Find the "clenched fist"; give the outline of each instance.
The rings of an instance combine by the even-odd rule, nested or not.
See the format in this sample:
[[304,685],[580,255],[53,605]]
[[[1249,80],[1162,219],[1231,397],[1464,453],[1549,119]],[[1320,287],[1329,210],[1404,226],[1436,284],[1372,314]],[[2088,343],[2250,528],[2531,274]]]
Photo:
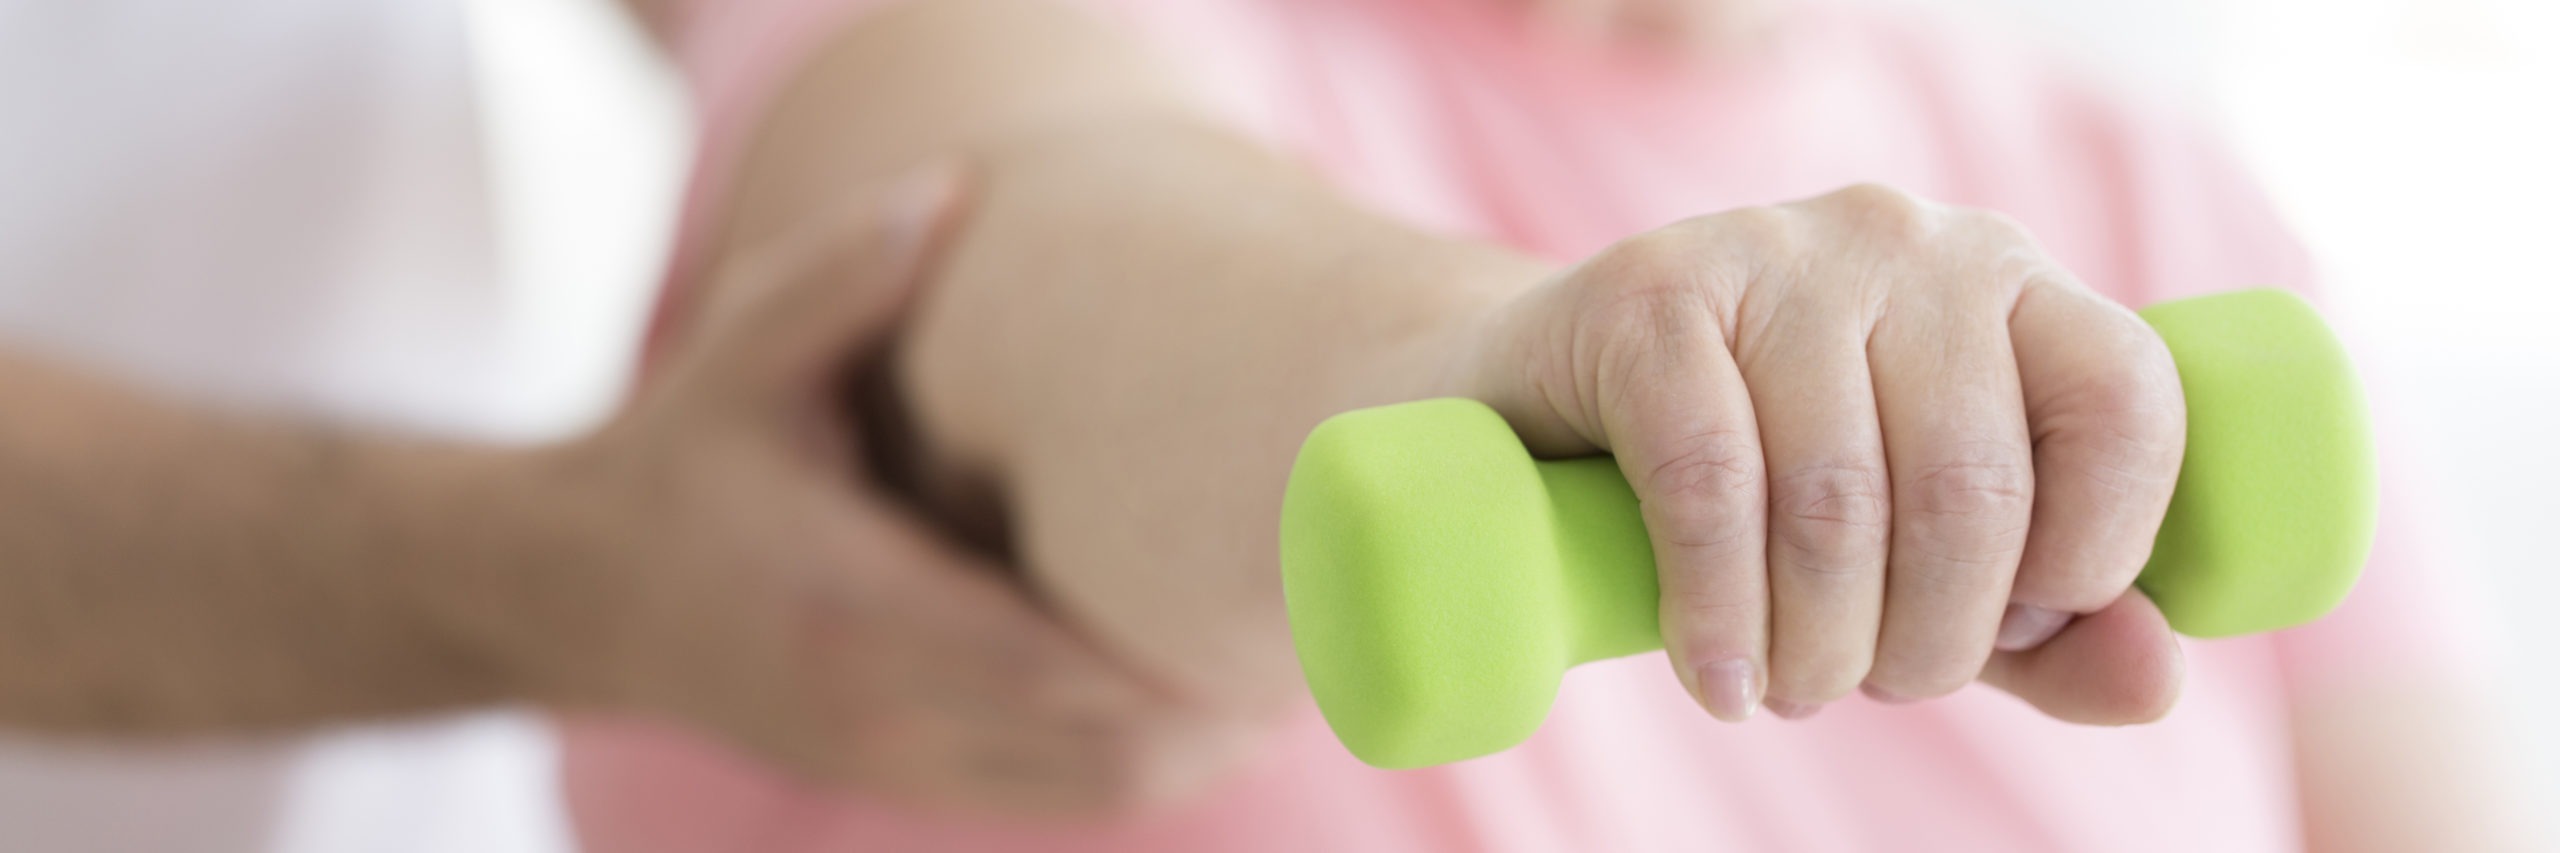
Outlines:
[[[1738,721],[1763,702],[1783,716],[1803,716],[1859,687],[1888,702],[1941,696],[1977,678],[1995,653],[2035,650],[2086,613],[2140,640],[2107,651],[2135,659],[2126,684],[2040,696],[2032,682],[2014,686],[2062,716],[2105,722],[2162,714],[2174,691],[2175,649],[2155,610],[2127,590],[2145,562],[2178,476],[2185,416],[2176,370],[2163,343],[2132,313],[2079,284],[2012,222],[1992,214],[1931,204],[1887,188],[1863,185],[1799,203],[1701,217],[1621,242],[1489,315],[1461,392],[1490,401],[1542,456],[1612,451],[1640,498],[1661,574],[1663,638],[1682,681],[1715,716]],[[2011,676],[2023,659],[1999,661],[1994,677]]]

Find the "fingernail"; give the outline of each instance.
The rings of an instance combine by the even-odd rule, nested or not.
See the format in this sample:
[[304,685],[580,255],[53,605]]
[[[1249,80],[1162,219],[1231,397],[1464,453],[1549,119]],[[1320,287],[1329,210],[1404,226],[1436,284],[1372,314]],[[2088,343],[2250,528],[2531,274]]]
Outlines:
[[2008,605],[1995,640],[1995,648],[2001,651],[2022,651],[2040,646],[2060,631],[2070,621],[2070,614],[2045,608],[2019,604]]
[[1824,707],[1819,704],[1803,704],[1775,698],[1769,698],[1764,703],[1776,716],[1789,720],[1802,720],[1812,717]]
[[960,174],[957,162],[944,160],[913,169],[897,179],[883,192],[880,204],[883,238],[891,261],[903,267],[912,263],[957,195]]
[[1730,658],[1701,665],[1694,670],[1694,687],[1700,701],[1711,715],[1722,721],[1738,723],[1750,718],[1758,706],[1758,684],[1752,661],[1742,658]]
[[1876,687],[1870,684],[1861,684],[1860,692],[1870,699],[1885,704],[1909,704],[1917,700],[1898,695]]

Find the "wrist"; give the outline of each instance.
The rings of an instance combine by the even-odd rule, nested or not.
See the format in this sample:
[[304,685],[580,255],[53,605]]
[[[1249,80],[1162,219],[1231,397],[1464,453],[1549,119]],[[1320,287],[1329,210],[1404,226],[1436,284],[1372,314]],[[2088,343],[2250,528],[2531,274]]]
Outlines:
[[1327,415],[1354,408],[1433,398],[1474,396],[1481,384],[1479,376],[1497,338],[1493,328],[1518,296],[1554,275],[1550,266],[1506,251],[1464,242],[1415,237],[1402,260],[1378,260],[1358,287],[1390,303],[1374,310],[1401,312],[1407,319],[1400,328],[1345,350],[1345,376],[1375,376],[1375,382],[1347,381],[1348,395],[1326,407]]
[[420,634],[485,677],[497,699],[558,707],[618,705],[626,693],[618,665],[622,632],[611,617],[627,610],[614,600],[625,591],[605,581],[624,561],[614,555],[617,542],[633,533],[610,526],[603,490],[579,486],[600,479],[599,460],[581,444],[542,448],[441,450],[405,455],[392,463],[415,490],[434,536],[419,547],[430,558],[414,562],[407,599],[419,602]]

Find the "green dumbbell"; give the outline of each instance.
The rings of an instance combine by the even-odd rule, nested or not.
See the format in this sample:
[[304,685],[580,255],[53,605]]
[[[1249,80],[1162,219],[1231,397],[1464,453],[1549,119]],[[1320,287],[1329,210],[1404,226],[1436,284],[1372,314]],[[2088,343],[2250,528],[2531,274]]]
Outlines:
[[[1609,457],[1535,461],[1500,416],[1474,400],[1438,399],[1348,412],[1325,421],[1308,437],[1294,465],[1281,518],[1281,555],[1290,623],[1309,686],[1336,736],[1360,759],[1385,769],[1427,766],[1499,752],[1525,740],[1541,724],[1565,670],[1577,664],[1660,649],[1655,568],[1635,496]],[[2341,347],[2307,303],[2283,291],[2253,290],[2159,304],[2140,312],[2168,344],[2179,371],[2188,409],[2188,444],[2174,498],[2139,584],[2181,633],[2204,638],[2267,631],[2308,622],[2335,607],[2361,572],[2376,514],[2375,462],[2359,385]]]

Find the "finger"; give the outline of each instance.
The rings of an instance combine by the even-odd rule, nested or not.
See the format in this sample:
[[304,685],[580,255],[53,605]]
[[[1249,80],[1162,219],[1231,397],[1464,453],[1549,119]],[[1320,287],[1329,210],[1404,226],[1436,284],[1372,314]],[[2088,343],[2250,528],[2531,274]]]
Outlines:
[[877,595],[897,601],[914,638],[905,651],[917,668],[904,675],[946,713],[989,720],[1039,714],[1067,720],[1109,720],[1158,708],[1167,703],[1171,693],[1114,659],[1039,604],[1009,575],[884,501],[866,500],[861,515],[860,547],[881,565],[884,588]]
[[2029,283],[2010,321],[2035,457],[2036,484],[2032,524],[1997,644],[2003,651],[2031,648],[2060,630],[2071,614],[2090,613],[2109,605],[2129,588],[2147,560],[2173,492],[2184,447],[2184,403],[2175,366],[2159,337],[2131,312],[2058,275]]
[[1621,299],[1593,328],[1599,335],[1592,349],[1599,369],[1596,396],[1606,440],[1638,498],[1657,564],[1661,595],[1659,615],[1666,647],[1680,679],[1709,713],[1729,722],[1747,719],[1760,702],[1766,669],[1767,593],[1764,462],[1751,402],[1716,316],[1703,294],[1690,289],[1664,289]]
[[1787,716],[1800,716],[1857,688],[1872,663],[1883,608],[1890,515],[1886,461],[1864,349],[1867,325],[1863,312],[1829,305],[1779,312],[1802,322],[1783,323],[1754,338],[1759,344],[1742,350],[1739,360],[1757,416],[1769,473],[1767,564],[1771,603],[1767,705]]
[[2015,695],[2056,719],[2083,724],[2120,725],[2155,721],[2166,715],[2176,702],[2183,677],[2183,656],[2178,642],[2159,610],[2140,591],[2128,591],[2112,604],[2076,620],[2049,641],[2030,651],[1996,653],[1984,668],[1982,680]]
[[798,641],[818,704],[814,726],[827,737],[754,744],[760,751],[819,780],[857,785],[902,798],[974,810],[1013,813],[1065,813],[1083,809],[1116,765],[1099,762],[1091,741],[1115,741],[1109,733],[1154,730],[1179,707],[1155,686],[1111,661],[978,557],[944,540],[893,506],[869,502],[850,507],[845,537],[873,567],[861,601],[818,614]]
[[1181,700],[1116,662],[1043,610],[1017,586],[927,533],[902,526],[916,535],[894,536],[880,551],[917,569],[881,595],[895,599],[912,620],[896,632],[904,665],[857,717],[873,720],[849,745],[855,761],[892,777],[924,799],[978,811],[1058,815],[1125,813],[1159,804],[1195,789],[1242,757],[1259,738],[1257,728]]
[[796,392],[835,374],[854,353],[874,344],[901,312],[933,249],[943,238],[960,195],[961,176],[956,163],[944,162],[922,167],[873,192],[855,194],[846,205],[747,252],[720,271],[701,316],[698,334],[723,361],[717,372],[725,386],[749,393]]
[[2034,487],[2032,463],[2016,368],[2004,320],[2003,295],[1977,283],[1947,283],[1949,298],[1921,299],[1890,309],[1879,324],[1870,350],[1892,486],[1893,517],[1885,608],[1876,659],[1866,685],[1886,698],[1915,699],[1943,695],[1973,680],[1989,653],[2025,539]]

